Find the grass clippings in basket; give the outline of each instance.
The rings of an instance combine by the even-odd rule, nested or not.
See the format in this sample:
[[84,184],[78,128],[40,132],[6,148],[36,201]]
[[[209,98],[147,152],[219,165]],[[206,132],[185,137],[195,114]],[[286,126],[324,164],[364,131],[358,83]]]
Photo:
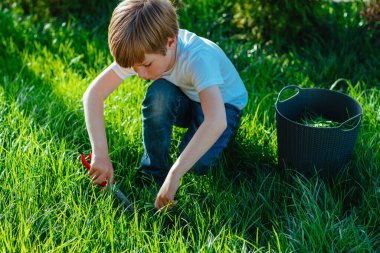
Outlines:
[[303,114],[298,122],[304,125],[311,127],[317,127],[324,128],[337,127],[341,124],[340,123],[335,121],[324,118],[322,115],[319,115],[313,112],[308,111]]
[[[311,111],[306,110],[299,119],[298,122],[306,126],[313,127],[326,128],[330,128],[339,127],[342,123],[343,122],[334,121],[323,117],[323,116]],[[357,121],[352,121],[344,124],[342,127],[343,130],[349,130],[353,128],[354,128],[357,123]],[[348,110],[347,112],[348,116],[349,116]]]

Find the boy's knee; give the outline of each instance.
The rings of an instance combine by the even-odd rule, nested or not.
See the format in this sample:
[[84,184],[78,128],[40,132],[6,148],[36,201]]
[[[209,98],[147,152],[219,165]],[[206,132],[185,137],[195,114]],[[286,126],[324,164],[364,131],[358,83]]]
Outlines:
[[164,79],[159,79],[155,81],[148,87],[143,103],[143,106],[152,106],[156,108],[160,108],[165,107],[171,104],[175,97],[175,92],[176,94],[178,88],[175,85]]
[[178,92],[179,88],[173,84],[166,80],[162,79],[158,79],[149,86],[142,104],[142,110],[144,117],[149,118],[153,118],[160,119],[167,116],[172,115],[176,107]]

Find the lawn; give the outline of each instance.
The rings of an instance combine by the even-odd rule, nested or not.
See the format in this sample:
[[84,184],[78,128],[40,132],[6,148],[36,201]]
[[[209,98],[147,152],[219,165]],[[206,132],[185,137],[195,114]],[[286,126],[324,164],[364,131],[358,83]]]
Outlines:
[[[83,115],[82,96],[88,85],[113,60],[108,51],[106,31],[109,13],[100,19],[85,20],[71,16],[65,19],[49,17],[43,19],[24,13],[19,5],[0,4],[0,248],[2,252],[373,252],[380,251],[380,33],[367,28],[359,16],[358,4],[324,2],[331,19],[327,30],[314,30],[302,38],[271,37],[272,43],[251,37],[245,28],[233,28],[233,17],[230,12],[233,0],[194,1],[177,1],[181,27],[186,28],[215,41],[222,47],[238,69],[249,93],[249,103],[245,109],[240,128],[223,158],[222,165],[215,173],[201,177],[189,173],[183,178],[177,195],[178,205],[168,212],[157,212],[153,206],[155,196],[152,191],[134,186],[133,181],[143,151],[141,132],[141,102],[149,83],[136,78],[127,79],[105,102],[105,115],[109,148],[119,186],[135,205],[133,214],[124,210],[117,200],[91,183],[80,161],[77,149],[91,150]],[[274,105],[279,91],[288,84],[296,84],[302,87],[331,88],[349,94],[362,105],[364,112],[352,161],[332,180],[323,180],[317,176],[307,177],[293,170],[279,171],[277,167],[277,143]],[[178,155],[177,149],[183,130],[178,128],[173,133],[172,160]]]

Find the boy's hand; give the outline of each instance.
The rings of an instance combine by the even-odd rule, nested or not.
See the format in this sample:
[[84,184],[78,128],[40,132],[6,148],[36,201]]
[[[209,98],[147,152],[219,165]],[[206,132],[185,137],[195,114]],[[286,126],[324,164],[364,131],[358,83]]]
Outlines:
[[113,181],[114,173],[113,167],[110,158],[108,157],[99,158],[94,155],[93,155],[91,163],[91,168],[89,171],[89,175],[91,179],[92,179],[94,183],[99,185],[103,183],[102,182],[106,181],[111,182]]
[[180,183],[180,177],[176,176],[169,172],[164,182],[159,191],[156,199],[155,204],[156,209],[161,209],[166,207],[169,208],[173,207],[176,203],[174,200],[175,195],[179,187]]

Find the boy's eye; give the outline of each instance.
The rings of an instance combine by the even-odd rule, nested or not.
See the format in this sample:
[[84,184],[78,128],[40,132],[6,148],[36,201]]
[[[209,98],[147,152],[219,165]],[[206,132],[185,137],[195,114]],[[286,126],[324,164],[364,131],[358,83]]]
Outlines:
[[146,67],[150,67],[152,63],[148,63],[150,64],[145,64],[142,66]]

